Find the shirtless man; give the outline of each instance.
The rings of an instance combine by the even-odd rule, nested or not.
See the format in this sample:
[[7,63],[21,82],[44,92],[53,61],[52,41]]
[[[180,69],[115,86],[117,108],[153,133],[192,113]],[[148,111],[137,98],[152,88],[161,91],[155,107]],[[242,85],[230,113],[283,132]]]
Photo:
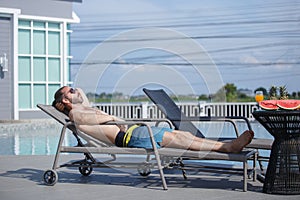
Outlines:
[[[53,104],[57,109],[67,114],[73,122],[74,121],[78,129],[95,138],[107,143],[114,144],[120,147],[131,147],[152,148],[152,145],[146,126],[133,126],[128,129],[123,125],[100,125],[104,123],[116,121],[122,121],[121,119],[97,109],[84,105],[86,97],[79,92],[79,90],[66,86],[64,86],[55,93]],[[253,131],[246,131],[236,139],[229,142],[221,142],[197,137],[188,132],[159,127],[151,127],[158,148],[165,147],[185,149],[199,151],[213,151],[239,153],[246,145],[250,143],[254,135]]]

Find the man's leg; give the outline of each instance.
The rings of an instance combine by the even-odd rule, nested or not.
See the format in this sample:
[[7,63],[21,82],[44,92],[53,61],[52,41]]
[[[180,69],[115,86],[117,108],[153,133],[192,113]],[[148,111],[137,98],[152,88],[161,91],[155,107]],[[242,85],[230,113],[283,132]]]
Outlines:
[[241,136],[234,140],[230,142],[226,143],[216,141],[203,138],[196,137],[190,133],[189,132],[179,131],[176,130],[172,132],[165,132],[162,143],[161,145],[166,147],[186,149],[198,151],[208,151],[231,152],[240,152],[246,145],[250,143],[253,137],[253,132],[251,131],[245,131]]

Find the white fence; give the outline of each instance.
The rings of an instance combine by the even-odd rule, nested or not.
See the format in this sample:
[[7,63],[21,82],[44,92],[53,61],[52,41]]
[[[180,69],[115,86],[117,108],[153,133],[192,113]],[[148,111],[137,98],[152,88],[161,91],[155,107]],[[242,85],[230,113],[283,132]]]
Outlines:
[[200,106],[202,111],[204,111],[201,113],[205,116],[242,116],[248,118],[249,120],[253,120],[252,112],[258,109],[258,104],[254,102],[249,102],[241,103],[238,102],[234,103],[209,103],[201,104]]
[[[242,103],[236,102],[238,103],[177,103],[177,104],[185,115],[190,117],[205,116],[216,116],[220,117],[225,116],[242,116],[248,118],[249,120],[253,120],[252,112],[258,109],[257,103],[253,102],[248,102]],[[146,102],[142,102],[140,103],[129,103],[131,104],[126,103],[122,104],[123,103],[105,103],[93,104],[93,106],[97,107],[106,112],[113,115],[123,118],[133,118],[131,119],[140,118],[164,118],[164,116],[158,108],[154,104]]]

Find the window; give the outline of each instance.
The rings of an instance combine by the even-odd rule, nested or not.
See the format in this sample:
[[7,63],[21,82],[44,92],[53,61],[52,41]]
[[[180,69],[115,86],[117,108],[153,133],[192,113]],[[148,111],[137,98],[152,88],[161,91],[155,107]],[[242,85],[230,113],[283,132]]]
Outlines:
[[55,82],[59,82],[60,80],[60,60],[55,58],[49,58],[48,61],[48,81]]
[[46,52],[45,48],[46,44],[46,32],[44,31],[33,31],[33,54],[39,54],[44,55]]
[[33,101],[34,101],[33,104],[36,105],[39,103],[45,104],[47,103],[46,100],[46,85],[44,84],[34,84],[33,87],[33,98],[34,96]]
[[30,51],[30,45],[31,41],[30,34],[30,30],[19,30],[19,36],[18,34],[19,42],[18,40],[19,44],[19,53],[22,54],[28,54],[32,53]]
[[31,101],[30,103],[31,97],[31,88],[30,84],[19,84],[19,107],[22,108],[30,108],[31,106]]
[[59,55],[60,53],[60,33],[58,32],[54,32],[50,31],[52,32],[48,32],[48,44],[49,42],[48,49],[48,53],[51,55]]
[[33,81],[36,82],[45,82],[46,80],[46,64],[45,60],[47,59],[44,58],[34,57],[33,60],[33,66],[32,64],[33,72]]
[[[18,63],[19,69],[18,69],[19,103],[19,109],[35,109],[37,103],[47,104],[51,104],[54,96],[54,92],[63,85],[70,83],[69,68],[70,55],[64,55],[63,52],[69,52],[69,40],[71,31],[69,29],[69,25],[64,26],[64,22],[53,22],[33,20],[19,20],[18,35],[19,40],[18,57]],[[67,26],[67,30],[63,29]],[[63,66],[65,62],[67,66]]]
[[19,81],[31,81],[31,76],[30,57],[19,57],[18,61],[19,61],[18,63],[19,69],[18,71],[19,75],[18,77]]

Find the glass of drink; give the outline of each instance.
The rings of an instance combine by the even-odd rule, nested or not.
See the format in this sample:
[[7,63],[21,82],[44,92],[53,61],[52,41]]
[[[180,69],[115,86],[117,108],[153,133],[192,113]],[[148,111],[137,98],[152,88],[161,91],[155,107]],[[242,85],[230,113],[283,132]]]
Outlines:
[[263,91],[256,91],[255,96],[256,103],[257,101],[258,103],[264,99]]

